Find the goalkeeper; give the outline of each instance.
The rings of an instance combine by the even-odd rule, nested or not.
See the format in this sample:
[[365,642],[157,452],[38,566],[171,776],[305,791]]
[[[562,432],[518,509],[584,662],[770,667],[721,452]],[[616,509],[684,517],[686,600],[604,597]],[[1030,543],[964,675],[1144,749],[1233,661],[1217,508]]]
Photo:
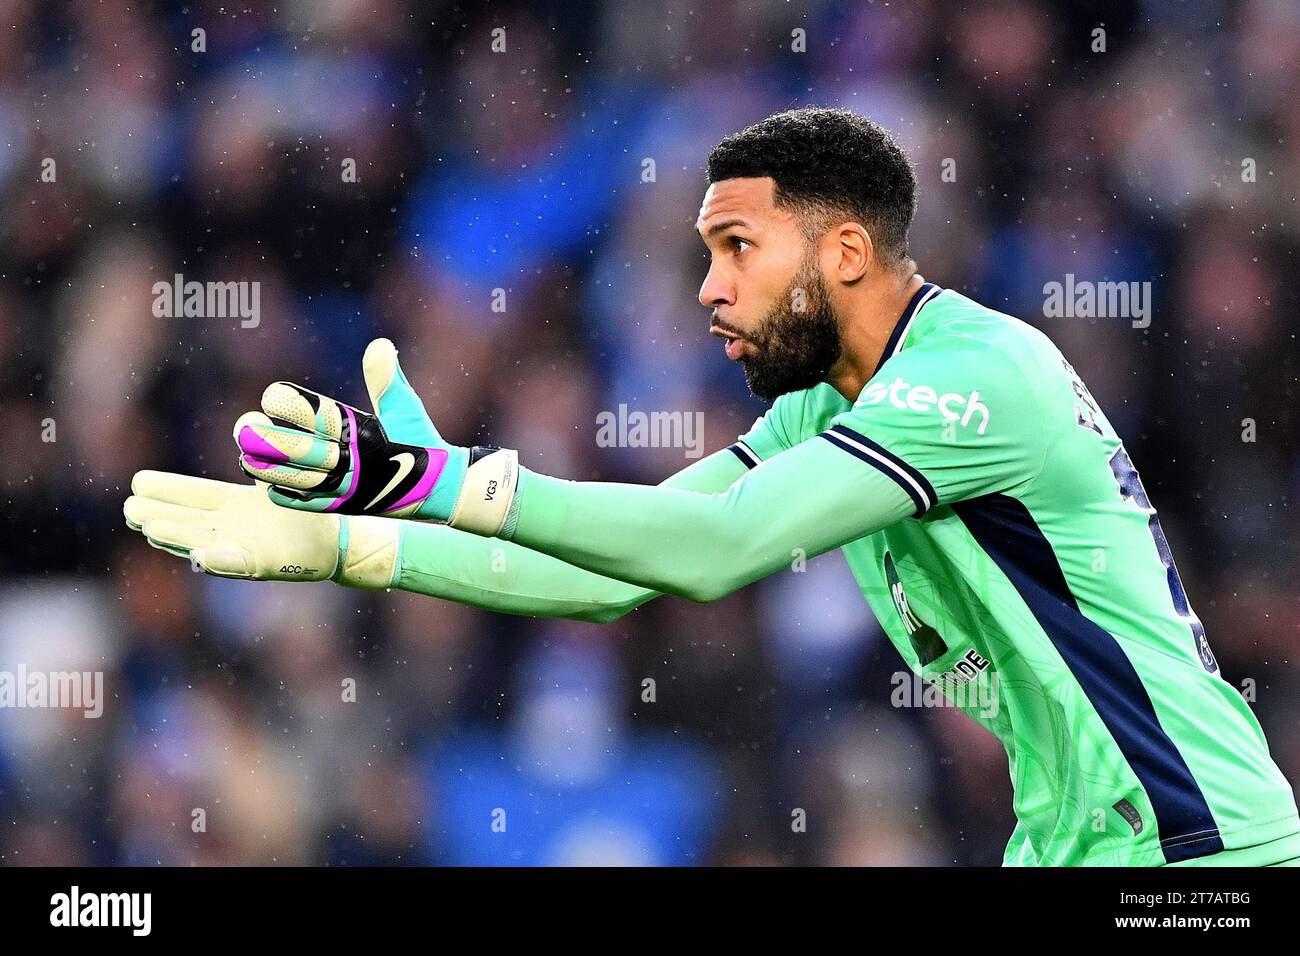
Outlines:
[[[213,574],[262,580],[329,580],[366,588],[396,587],[512,613],[611,621],[661,592],[707,602],[790,565],[795,558],[841,548],[885,633],[913,671],[950,691],[980,681],[964,710],[999,738],[1008,752],[1018,821],[1003,859],[1008,865],[1300,864],[1300,823],[1291,789],[1270,756],[1261,728],[1240,694],[1222,678],[1203,629],[1190,606],[1154,508],[1122,443],[1081,380],[1049,340],[1030,326],[921,279],[905,247],[915,203],[915,180],[906,158],[884,130],[844,110],[804,109],[778,114],[721,141],[708,158],[710,182],[696,227],[713,257],[699,297],[729,358],[742,366],[752,393],[774,404],[736,443],[655,486],[567,481],[523,469],[514,450],[454,446],[438,435],[385,339],[372,343],[362,362],[373,415],[288,383],[275,383],[234,428],[242,467],[258,484],[239,485],[155,472],[137,474],[125,515],[155,546],[189,557]],[[1000,704],[992,714],[978,703],[995,690]]]

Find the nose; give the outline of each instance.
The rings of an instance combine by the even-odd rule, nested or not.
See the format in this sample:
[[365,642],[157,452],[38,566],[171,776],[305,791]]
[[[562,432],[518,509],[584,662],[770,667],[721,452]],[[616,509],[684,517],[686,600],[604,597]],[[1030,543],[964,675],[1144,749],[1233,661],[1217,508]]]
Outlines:
[[716,308],[720,306],[730,306],[735,304],[735,288],[724,270],[716,262],[712,263],[698,294],[698,301],[707,308]]

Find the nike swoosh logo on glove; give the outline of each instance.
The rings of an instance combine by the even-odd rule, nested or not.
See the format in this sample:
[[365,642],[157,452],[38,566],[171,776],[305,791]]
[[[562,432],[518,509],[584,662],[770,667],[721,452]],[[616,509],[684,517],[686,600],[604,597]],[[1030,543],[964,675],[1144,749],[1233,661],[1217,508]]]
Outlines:
[[365,510],[369,511],[377,502],[387,495],[403,481],[411,472],[415,465],[415,456],[410,453],[398,453],[390,458],[390,461],[396,462],[398,467],[394,476],[378,494],[366,506]]

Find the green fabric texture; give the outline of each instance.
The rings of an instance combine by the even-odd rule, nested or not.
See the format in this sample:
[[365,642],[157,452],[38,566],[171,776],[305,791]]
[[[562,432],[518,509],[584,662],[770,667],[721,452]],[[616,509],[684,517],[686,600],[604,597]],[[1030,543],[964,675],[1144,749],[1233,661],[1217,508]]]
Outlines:
[[[612,621],[658,595],[658,591],[586,570],[512,542],[459,531],[443,525],[403,521],[397,587],[402,590],[443,598],[490,610],[528,616],[560,617],[602,623]],[[734,454],[725,449],[701,459],[666,480],[661,487],[705,492],[725,489],[747,471]]]
[[1238,690],[1223,678],[1185,594],[1158,517],[1118,436],[1069,363],[1041,331],[953,292],[927,285],[900,319],[881,366],[852,403],[826,385],[780,397],[738,445],[757,465],[723,491],[566,481],[526,472],[514,541],[573,565],[641,586],[706,602],[831,548],[841,547],[868,603],[908,667],[995,735],[1007,750],[1018,824],[1003,859],[1009,865],[1161,865],[1266,843],[1300,832],[1293,792],[1269,754],[1261,727]]

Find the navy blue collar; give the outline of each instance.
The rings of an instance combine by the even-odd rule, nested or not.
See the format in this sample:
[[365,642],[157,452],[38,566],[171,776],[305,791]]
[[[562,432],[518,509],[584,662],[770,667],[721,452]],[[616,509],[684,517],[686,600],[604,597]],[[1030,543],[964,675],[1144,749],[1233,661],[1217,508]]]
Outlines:
[[886,361],[894,356],[900,349],[913,319],[923,306],[944,290],[933,283],[925,282],[913,296],[890,334],[873,375],[877,373]]

